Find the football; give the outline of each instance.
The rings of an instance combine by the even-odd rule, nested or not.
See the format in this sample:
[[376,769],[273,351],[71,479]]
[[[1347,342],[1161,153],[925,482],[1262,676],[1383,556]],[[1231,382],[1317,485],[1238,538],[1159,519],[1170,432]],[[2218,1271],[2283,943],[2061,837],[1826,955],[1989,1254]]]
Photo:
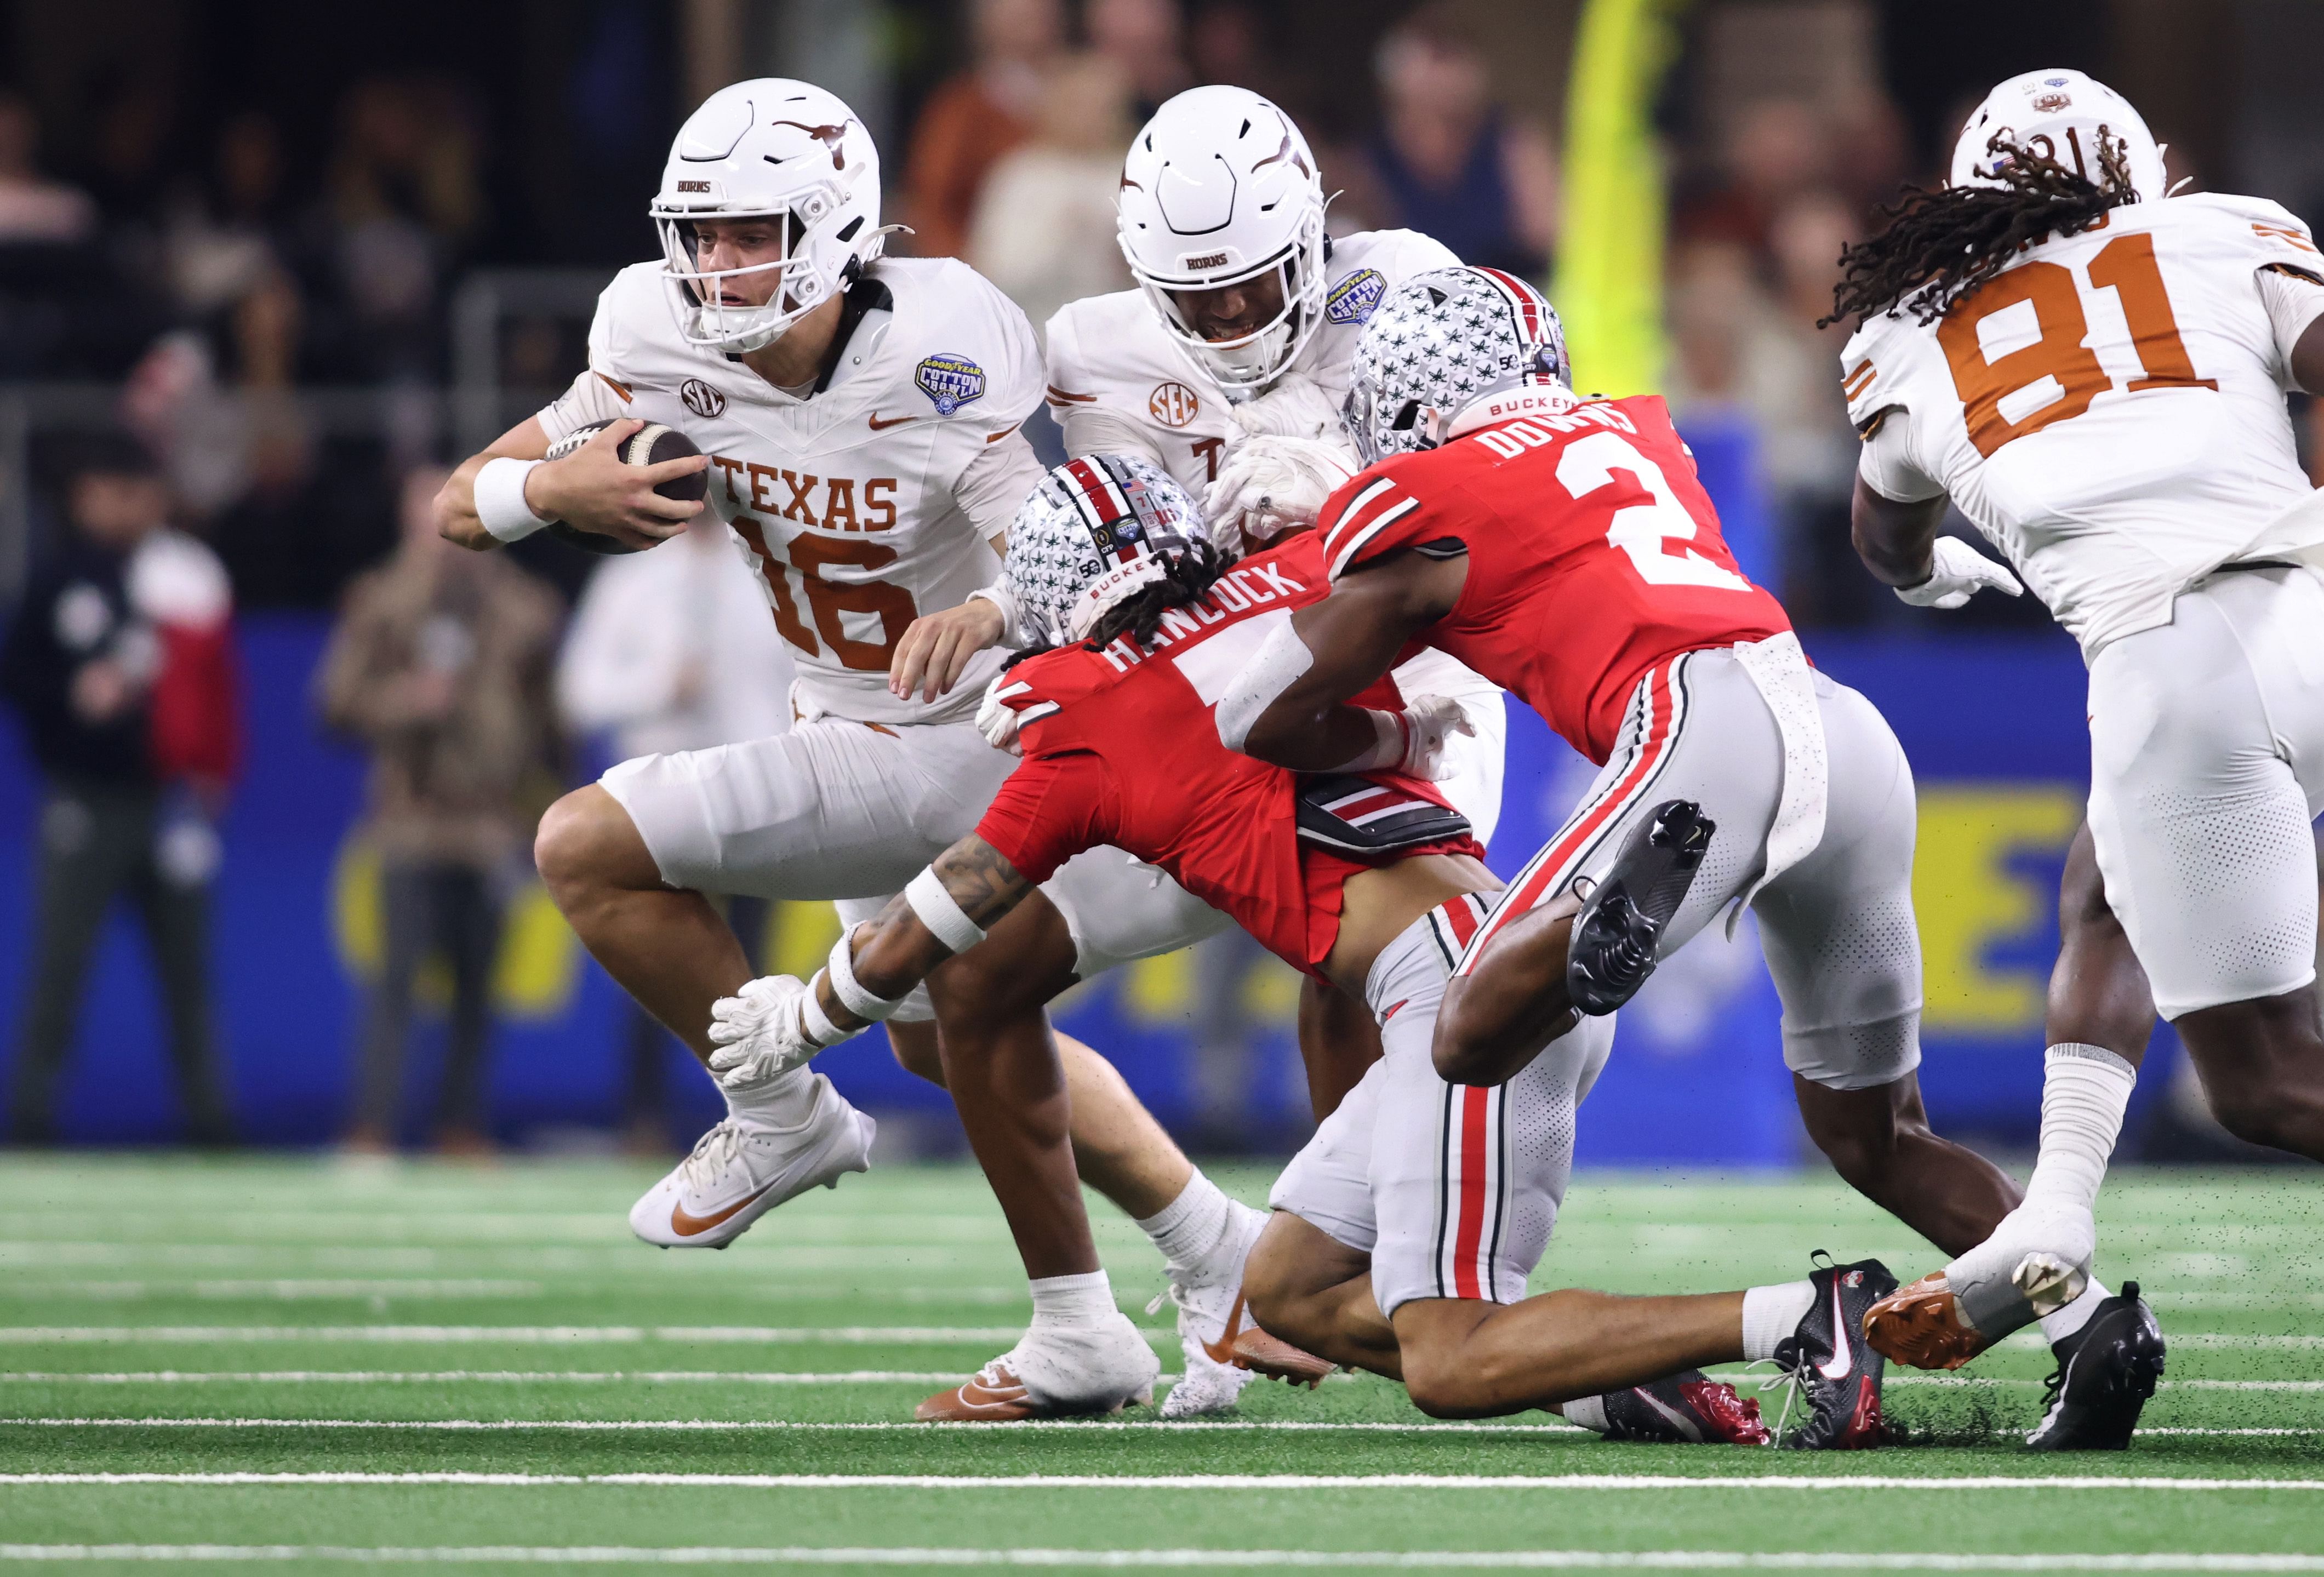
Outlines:
[[[647,466],[700,454],[701,450],[681,432],[661,424],[650,422],[620,444],[621,457],[627,465]],[[582,530],[559,521],[544,528],[547,533],[578,549],[597,554],[624,554],[643,550],[601,533]],[[655,490],[665,497],[684,501],[701,501],[707,493],[707,471],[679,476],[663,483]],[[609,420],[588,423],[553,443],[543,457],[549,461],[567,457],[613,422]]]

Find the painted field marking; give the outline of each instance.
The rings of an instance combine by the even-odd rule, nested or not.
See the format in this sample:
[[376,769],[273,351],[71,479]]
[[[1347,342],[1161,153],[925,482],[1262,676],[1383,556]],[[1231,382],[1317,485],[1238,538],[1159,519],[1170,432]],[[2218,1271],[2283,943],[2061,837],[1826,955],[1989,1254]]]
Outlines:
[[[576,1326],[343,1324],[245,1326],[54,1326],[0,1327],[0,1345],[53,1345],[162,1343],[208,1344],[309,1342],[562,1345],[668,1342],[679,1343],[879,1345],[1013,1344],[1024,1335],[1022,1326],[853,1326],[822,1327],[600,1325]],[[1176,1331],[1158,1327],[1143,1330],[1149,1342],[1176,1342]]]
[[129,1485],[336,1487],[434,1485],[494,1488],[614,1487],[808,1489],[1073,1489],[1189,1491],[1321,1489],[1767,1491],[1976,1490],[2061,1489],[2155,1492],[2303,1492],[2324,1490],[2324,1479],[2242,1479],[2144,1476],[1825,1476],[1740,1473],[1712,1476],[1587,1474],[1543,1475],[1317,1474],[1051,1475],[613,1473],[596,1474],[455,1472],[0,1472],[0,1485],[124,1486]]
[[42,1281],[35,1277],[13,1277],[0,1287],[0,1300],[48,1302],[65,1297],[95,1301],[135,1301],[156,1297],[189,1297],[198,1300],[254,1300],[284,1301],[390,1298],[447,1301],[543,1296],[547,1288],[540,1281],[479,1278],[346,1278],[141,1279]]
[[0,1545],[0,1561],[260,1562],[590,1565],[928,1566],[1047,1568],[1500,1570],[1794,1570],[1984,1572],[2324,1572],[2324,1555],[2255,1554],[2052,1554],[2017,1555],[1920,1552],[1889,1553],[1666,1551],[1431,1551],[1380,1552],[1298,1550],[971,1548],[941,1547],[493,1546],[410,1547],[290,1545]]
[[[397,1419],[171,1416],[112,1417],[0,1416],[0,1426],[248,1428],[471,1432],[606,1432],[636,1431],[703,1432],[888,1431],[926,1433],[937,1426],[918,1422],[816,1422],[774,1420],[664,1419],[646,1420],[489,1419]],[[955,1426],[972,1429],[1037,1427],[1073,1430],[1104,1429],[1132,1432],[1447,1433],[1520,1436],[1550,1434],[1592,1434],[1579,1426],[1561,1423],[1522,1425],[1410,1424],[1379,1421],[1305,1421],[1078,1420],[1062,1419],[1002,1424],[967,1423]],[[956,1371],[861,1371],[851,1374],[775,1376],[793,1383],[895,1383],[941,1384],[957,1378]],[[2139,1427],[2138,1436],[2273,1437],[2324,1435],[2324,1425],[2311,1427]],[[1182,1377],[1163,1375],[1160,1381],[1174,1383]],[[1997,1438],[2015,1433],[1996,1430]]]

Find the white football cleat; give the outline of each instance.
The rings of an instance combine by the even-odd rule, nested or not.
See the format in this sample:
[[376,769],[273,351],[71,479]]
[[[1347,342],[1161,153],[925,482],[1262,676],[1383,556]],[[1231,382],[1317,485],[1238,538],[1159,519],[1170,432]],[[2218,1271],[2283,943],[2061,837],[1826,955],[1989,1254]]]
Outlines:
[[[1192,1418],[1234,1407],[1243,1388],[1259,1373],[1311,1383],[1332,1367],[1261,1333],[1248,1318],[1242,1286],[1245,1265],[1268,1218],[1265,1213],[1231,1200],[1227,1236],[1194,1276],[1176,1281],[1148,1308],[1157,1313],[1166,1300],[1177,1305],[1176,1325],[1184,1353],[1185,1373],[1166,1397],[1160,1413],[1165,1419]],[[1237,1362],[1239,1336],[1278,1361]]]
[[1140,1329],[1119,1313],[1098,1325],[1036,1328],[1008,1352],[990,1362],[964,1384],[925,1399],[916,1410],[916,1419],[925,1422],[1014,1422],[1035,1417],[1104,1416],[1130,1406],[1149,1404],[1160,1365]]
[[822,1074],[815,1074],[814,1106],[806,1120],[793,1129],[779,1130],[731,1116],[706,1131],[689,1155],[641,1196],[629,1214],[632,1230],[643,1241],[665,1248],[724,1248],[768,1211],[816,1186],[835,1186],[841,1175],[868,1170],[875,1120],[853,1109]]

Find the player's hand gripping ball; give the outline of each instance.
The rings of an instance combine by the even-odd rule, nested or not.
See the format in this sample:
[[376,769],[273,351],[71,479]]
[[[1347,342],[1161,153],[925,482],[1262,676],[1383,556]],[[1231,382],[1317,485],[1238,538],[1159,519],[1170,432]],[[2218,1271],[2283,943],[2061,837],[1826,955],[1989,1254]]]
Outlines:
[[[698,456],[702,452],[684,433],[662,424],[649,422],[615,444],[616,456],[623,465],[643,468]],[[596,554],[625,554],[642,550],[652,542],[618,538],[601,531],[580,529],[559,519],[544,528],[547,533],[573,547]],[[707,467],[662,479],[652,489],[659,496],[678,502],[701,503],[707,496]],[[586,424],[552,444],[544,456],[545,462],[567,459],[614,422],[609,419]]]

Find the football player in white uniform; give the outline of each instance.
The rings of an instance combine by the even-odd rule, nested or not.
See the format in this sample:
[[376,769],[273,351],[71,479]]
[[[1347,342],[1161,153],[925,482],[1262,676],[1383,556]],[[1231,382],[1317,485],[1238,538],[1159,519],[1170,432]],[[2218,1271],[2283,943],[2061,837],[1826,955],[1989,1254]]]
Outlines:
[[[2134,1287],[2110,1300],[2088,1274],[2096,1242],[2092,1209],[2151,1026],[2144,994],[2175,1027],[2221,1117],[2246,1137],[2324,1160],[2324,1050],[2314,999],[2317,887],[2311,819],[2324,802],[2324,669],[2313,654],[2324,612],[2324,505],[2298,465],[2283,392],[2324,388],[2324,263],[2306,226],[2272,201],[2221,195],[2168,196],[2161,150],[2131,105],[2080,72],[2049,69],[2003,82],[1972,116],[1955,150],[1949,186],[1911,197],[1884,235],[1849,252],[1835,311],[1862,320],[1842,355],[1846,393],[1864,443],[1854,504],[1856,541],[1868,567],[1909,604],[1950,609],[1983,587],[2017,595],[2021,577],[2080,644],[2089,668],[2093,779],[2087,826],[2105,901],[2074,892],[2084,862],[2072,862],[2046,1065],[2040,1158],[2023,1203],[1983,1244],[1876,1310],[1870,1339],[1904,1361],[1951,1366],[2038,1315],[2061,1365],[2034,1446],[2122,1445],[2163,1363],[2163,1336]],[[1936,533],[1949,497],[2001,552],[2017,576]],[[2135,958],[2108,943],[2116,918]]]
[[[625,762],[560,801],[543,820],[535,852],[545,882],[591,952],[641,1004],[706,1059],[714,1004],[736,993],[754,972],[704,893],[837,899],[844,920],[869,919],[927,860],[973,826],[1013,762],[982,735],[973,715],[1001,651],[968,660],[960,689],[936,700],[891,693],[886,678],[896,644],[921,613],[954,606],[997,575],[1006,526],[1043,471],[1018,428],[1040,397],[1038,351],[1023,315],[981,276],[954,261],[882,258],[877,150],[844,103],[810,84],[764,78],[728,87],[706,100],[680,130],[653,208],[666,256],[621,272],[601,298],[586,370],[566,395],[461,466],[438,501],[440,529],[464,546],[490,549],[555,521],[641,549],[677,533],[701,506],[659,496],[658,484],[706,469],[709,496],[763,587],[797,667],[791,731],[762,741]],[[803,1070],[726,1090],[730,1113],[631,1213],[637,1234],[664,1247],[722,1247],[783,1200],[866,1167],[872,1125],[821,1077]],[[1034,1321],[1072,1367],[1119,1379],[1112,1406],[1147,1389],[1158,1366],[1099,1270],[1077,1185],[1069,1178],[1032,1196],[1057,1204],[1057,1220],[1011,1219],[1033,1279]],[[944,1073],[982,1154],[989,1127],[1063,1120],[1065,1089],[1029,1088],[1059,1078],[1042,1020],[963,1035],[970,1054],[938,1065],[927,998],[901,1010],[894,1038],[904,1058]],[[1073,1047],[1070,1108],[1074,1136],[1167,1165],[1176,1150],[1095,1054]],[[649,467],[622,465],[615,448],[644,419],[684,430],[706,455]],[[608,418],[613,423],[567,456],[545,460],[551,443]],[[1204,1222],[1159,1222],[1189,1240]]]
[[[1325,194],[1307,142],[1281,109],[1251,90],[1219,85],[1189,90],[1167,102],[1131,142],[1119,193],[1119,239],[1139,288],[1068,304],[1047,326],[1048,399],[1070,455],[1142,454],[1208,505],[1223,546],[1237,555],[1286,527],[1266,501],[1305,482],[1319,501],[1358,466],[1340,416],[1355,340],[1375,304],[1406,276],[1458,262],[1444,246],[1408,230],[1325,236]],[[1167,1416],[1211,1411],[1231,1404],[1249,1375],[1223,1362],[1238,1333],[1243,1263],[1267,1217],[1231,1201],[1142,1124],[1138,1146],[1112,1148],[1109,1194],[1137,1215],[1161,1204],[1173,1179],[1185,1180],[1161,1213],[1142,1220],[1169,1260],[1188,1377],[1165,1402]],[[1231,921],[1161,874],[1110,848],[1079,855],[1042,888],[1071,941],[1073,971],[1045,980],[1014,969],[972,991],[982,966],[965,960],[939,1000],[948,1038],[1031,1010],[1064,981],[1090,978],[1123,962],[1173,951],[1231,927]],[[1405,695],[1448,699],[1443,788],[1486,840],[1500,811],[1505,718],[1500,690],[1447,656],[1429,651],[1397,670]],[[1023,638],[1005,591],[921,621],[899,645],[892,680],[900,696],[954,695],[980,653]],[[1325,1117],[1379,1055],[1378,1031],[1362,1003],[1311,980],[1303,983],[1299,1034],[1316,1117]],[[945,1416],[973,1416],[967,1402],[930,1401]],[[1176,1244],[1182,1238],[1213,1246],[1193,1260]],[[1076,1113],[1076,1149],[1092,1152]]]

